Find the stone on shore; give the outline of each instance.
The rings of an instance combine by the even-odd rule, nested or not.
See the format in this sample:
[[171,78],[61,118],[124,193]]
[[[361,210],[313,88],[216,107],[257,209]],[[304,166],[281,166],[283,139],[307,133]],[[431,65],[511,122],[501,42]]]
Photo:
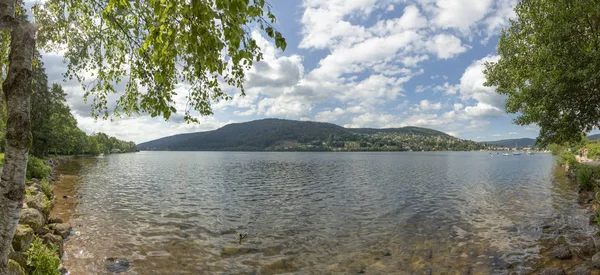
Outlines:
[[43,241],[44,244],[49,245],[53,245],[57,247],[58,249],[59,256],[63,257],[62,256],[64,251],[63,248],[63,240],[64,240],[61,236],[52,234],[51,233],[47,233],[42,237]]
[[7,263],[7,275],[26,275],[25,271],[24,271],[23,267],[13,260],[11,260],[9,259]]
[[30,227],[26,225],[19,224],[16,229],[12,242],[12,247],[13,247],[15,251],[24,252],[29,248],[34,236],[34,230]]
[[48,224],[63,223],[65,222],[60,218],[54,217],[48,219]]
[[43,228],[44,222],[44,217],[41,212],[35,209],[31,208],[24,208],[21,213],[21,216],[19,222],[21,224],[27,225],[28,226],[36,232],[38,232]]
[[69,235],[72,229],[71,225],[65,224],[53,223],[55,224],[51,224],[47,227],[55,234],[60,236],[64,239],[66,239]]
[[567,247],[566,246],[562,246],[557,248],[552,252],[553,257],[557,259],[563,260],[567,260],[572,258],[572,254],[571,250]]
[[35,195],[30,196],[26,196],[25,200],[25,204],[30,208],[36,209],[37,210],[41,213],[47,214],[49,213],[45,213],[50,209],[49,204],[51,204],[51,202],[47,200],[47,199],[43,193],[40,192]]

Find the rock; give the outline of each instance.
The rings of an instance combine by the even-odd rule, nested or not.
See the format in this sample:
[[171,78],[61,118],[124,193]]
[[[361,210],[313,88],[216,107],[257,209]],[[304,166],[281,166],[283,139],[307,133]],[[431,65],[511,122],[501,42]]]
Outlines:
[[238,247],[224,247],[221,251],[221,255],[224,256],[239,256],[245,254],[251,254],[258,253],[261,251],[260,250],[256,248]]
[[566,246],[562,246],[557,248],[552,252],[552,256],[557,259],[564,260],[570,259],[572,258],[572,254],[571,250],[567,247]]
[[127,260],[120,258],[107,258],[105,261],[105,266],[106,270],[112,273],[121,273],[125,272],[130,268],[130,264]]
[[600,253],[597,253],[592,256],[591,263],[594,268],[596,268],[600,269]]
[[597,253],[594,237],[590,237],[582,243],[584,244],[579,248],[578,255],[586,260],[589,260],[593,255]]
[[50,206],[51,202],[47,200],[46,196],[42,193],[41,192],[36,195],[28,196],[26,196],[25,200],[25,204],[30,208],[36,209],[37,210],[41,213],[48,214],[47,212],[50,210]]
[[566,275],[566,273],[562,267],[549,267],[551,268],[546,268],[542,270],[541,269],[540,275]]
[[16,262],[12,260],[8,260],[7,265],[7,271],[6,275],[26,275],[25,271],[24,271],[23,267]]
[[26,252],[17,252],[13,250],[9,254],[8,259],[17,262],[20,266],[25,267],[27,266],[27,256]]
[[30,227],[26,225],[19,224],[16,229],[12,242],[12,247],[13,247],[15,251],[24,252],[29,248],[34,236],[34,230]]
[[60,236],[48,233],[44,235],[43,235],[42,239],[43,239],[44,244],[51,245],[55,245],[58,249],[58,253],[61,258],[62,256],[64,251],[63,248],[63,238]]
[[44,216],[38,210],[31,208],[24,208],[21,213],[21,217],[20,218],[19,223],[27,225],[32,228],[35,232],[37,232],[43,227],[44,223]]
[[65,239],[69,236],[72,229],[71,225],[65,224],[53,223],[55,224],[50,224],[48,227],[50,230],[51,231]]
[[26,193],[32,195],[36,195],[42,192],[35,186],[30,186],[26,188]]
[[570,274],[575,275],[590,275],[591,273],[590,269],[586,266],[582,266],[584,265],[580,266],[579,266],[574,269],[573,270]]
[[[272,263],[264,266],[261,269],[261,271],[267,274],[289,273],[290,273],[294,272],[298,270],[293,263],[294,259],[279,259]],[[360,269],[363,271],[364,267]]]
[[48,219],[48,224],[63,223],[65,222],[60,218],[54,217]]

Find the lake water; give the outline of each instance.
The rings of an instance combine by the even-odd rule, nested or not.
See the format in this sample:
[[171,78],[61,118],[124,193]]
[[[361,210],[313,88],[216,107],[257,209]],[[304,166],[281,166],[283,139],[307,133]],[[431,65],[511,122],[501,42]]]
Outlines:
[[[74,274],[102,274],[121,266],[123,274],[275,274],[283,273],[306,274],[506,274],[511,272],[528,273],[539,267],[540,263],[549,263],[541,258],[549,240],[563,239],[575,247],[585,236],[594,234],[597,227],[589,226],[590,211],[577,203],[576,185],[568,181],[551,156],[543,154],[504,157],[481,152],[329,153],[185,152],[142,152],[74,160],[59,168],[64,178],[55,186],[59,193],[72,195],[66,199],[59,197],[54,214],[69,219],[75,230],[65,247],[65,266]],[[240,245],[239,233],[248,234]]]

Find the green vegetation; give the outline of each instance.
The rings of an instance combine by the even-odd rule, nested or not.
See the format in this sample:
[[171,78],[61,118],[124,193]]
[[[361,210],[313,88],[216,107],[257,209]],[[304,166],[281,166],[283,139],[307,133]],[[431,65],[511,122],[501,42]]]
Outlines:
[[574,167],[577,163],[576,157],[574,153],[566,151],[564,152],[562,152],[558,159],[558,162],[561,164],[565,164],[569,166],[570,167]]
[[34,156],[29,156],[27,164],[27,174],[26,174],[28,179],[34,178],[41,179],[45,179],[50,175],[51,169],[45,162],[45,161]]
[[[32,91],[36,94],[33,66],[38,63],[34,60],[36,47],[47,53],[60,50],[69,66],[64,78],[78,81],[85,92],[86,100],[91,98],[92,112],[95,116],[109,117],[109,112],[116,116],[146,113],[154,117],[160,116],[168,120],[176,111],[176,103],[185,105],[183,119],[189,122],[198,121],[193,110],[203,115],[212,115],[212,103],[233,98],[220,87],[239,88],[244,95],[245,72],[263,56],[251,29],[263,30],[274,41],[277,48],[286,49],[286,40],[272,25],[276,20],[270,5],[263,0],[193,1],[124,1],[120,0],[78,1],[48,0],[33,6],[33,17],[23,8],[23,1],[4,0],[0,12],[0,66],[6,105],[6,142],[0,142],[9,148],[7,159],[12,162],[3,169],[4,177],[0,192],[15,197],[9,200],[0,200],[0,207],[5,213],[0,216],[0,236],[8,236],[14,232],[20,208],[15,206],[14,201],[23,202],[25,192],[12,192],[24,184],[28,153],[33,145],[29,135],[36,135],[33,144],[46,143],[31,153],[40,157],[50,153],[74,154],[85,153],[123,151],[112,142],[102,148],[76,130],[76,124],[65,111],[45,117],[53,127],[51,131],[32,132],[30,127],[39,127],[30,114],[31,104]],[[176,84],[189,83],[188,96],[180,102],[176,102]],[[0,255],[8,255],[10,244],[9,238],[0,238]],[[0,261],[0,273],[5,274],[7,260],[4,256]],[[117,103],[108,96],[119,93]],[[35,25],[29,22],[30,17],[35,20]],[[46,137],[53,137],[41,142]]]
[[381,129],[362,129],[344,128],[334,124],[317,122],[276,119],[264,119],[243,123],[231,124],[214,131],[177,135],[139,144],[139,149],[152,150],[221,150],[244,151],[384,151],[462,151],[477,150],[485,148],[484,144],[456,138],[439,131],[424,128],[412,127]]
[[31,129],[33,139],[31,153],[36,156],[42,158],[48,154],[79,155],[94,155],[125,152],[133,152],[137,151],[136,143],[123,141],[107,135],[103,133],[99,133],[92,135],[88,135],[77,127],[77,121],[73,116],[69,107],[66,102],[66,94],[60,85],[54,84],[49,88],[47,84],[47,76],[45,72],[44,65],[41,61],[38,55],[37,66],[33,71],[34,77],[34,83],[33,88],[34,92],[31,97],[32,110],[31,115],[32,125]]
[[585,149],[586,147],[588,150],[588,158],[592,160],[594,160],[598,158],[599,155],[600,157],[600,142],[596,141],[592,141],[585,145]]
[[31,247],[27,250],[27,263],[28,269],[30,274],[35,275],[59,275],[60,258],[57,254],[57,247],[54,245],[48,245],[44,244],[42,240],[38,237],[34,237]]
[[48,179],[45,178],[41,180],[41,187],[42,191],[46,197],[47,199],[52,200],[53,198],[52,187],[48,180]]
[[520,125],[535,124],[541,128],[537,143],[542,146],[552,143],[575,142],[582,139],[582,133],[586,133],[597,127],[600,117],[600,97],[598,97],[598,76],[600,72],[600,11],[598,0],[563,1],[547,0],[519,1],[515,9],[516,16],[508,29],[503,30],[498,43],[498,52],[501,57],[497,63],[487,63],[485,73],[487,80],[486,85],[495,86],[498,93],[508,95],[506,110],[511,113],[517,113],[516,123]]
[[592,167],[585,165],[578,165],[576,169],[577,169],[577,173],[576,176],[578,184],[582,187],[587,190],[592,190],[593,186],[592,181],[592,175],[593,171]]

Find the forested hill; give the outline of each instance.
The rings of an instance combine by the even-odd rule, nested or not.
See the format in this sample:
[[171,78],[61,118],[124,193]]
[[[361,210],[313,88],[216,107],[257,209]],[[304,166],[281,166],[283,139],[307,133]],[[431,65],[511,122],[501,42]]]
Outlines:
[[230,124],[213,131],[176,135],[138,144],[139,150],[188,150],[192,151],[201,150],[263,151],[280,151],[284,150],[303,151],[326,151],[335,150],[358,151],[452,150],[471,150],[482,149],[484,145],[471,141],[458,139],[442,132],[430,129],[415,127],[392,128],[382,129],[360,128],[346,128],[330,123],[276,119],[264,119],[249,122]]
[[516,146],[519,148],[530,147],[535,146],[536,140],[531,138],[522,138],[520,139],[508,139],[493,141],[484,141],[483,143],[494,145],[502,147],[507,147],[512,148]]

